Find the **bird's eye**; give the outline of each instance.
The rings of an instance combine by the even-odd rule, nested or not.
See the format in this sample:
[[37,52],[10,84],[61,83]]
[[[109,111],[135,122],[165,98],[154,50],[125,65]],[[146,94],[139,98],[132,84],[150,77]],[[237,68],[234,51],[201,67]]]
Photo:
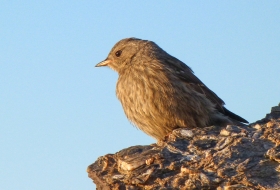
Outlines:
[[120,50],[119,50],[114,54],[118,57],[121,55],[122,51]]

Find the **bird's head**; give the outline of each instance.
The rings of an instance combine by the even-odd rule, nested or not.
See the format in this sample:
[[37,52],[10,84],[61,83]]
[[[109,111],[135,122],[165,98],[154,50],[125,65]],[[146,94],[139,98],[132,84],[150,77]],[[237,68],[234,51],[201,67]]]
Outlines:
[[105,60],[97,64],[96,67],[107,66],[116,71],[119,73],[123,70],[131,65],[132,65],[132,61],[133,59],[140,50],[149,43],[150,43],[150,41],[138,39],[136,38],[125,38],[127,39],[123,39],[116,43]]

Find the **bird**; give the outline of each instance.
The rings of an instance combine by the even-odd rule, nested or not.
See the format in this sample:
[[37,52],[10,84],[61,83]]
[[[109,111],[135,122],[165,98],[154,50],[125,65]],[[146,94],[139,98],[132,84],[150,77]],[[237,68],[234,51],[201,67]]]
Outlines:
[[248,121],[230,111],[224,107],[225,103],[196,76],[190,67],[178,59],[172,56],[165,51],[154,42],[131,37],[123,39],[116,43],[108,54],[107,58],[96,65],[96,67],[106,66],[112,69],[118,73],[118,80],[116,86],[116,94],[122,105],[124,111],[127,117],[130,122],[148,135],[158,140],[164,140],[174,129],[181,128],[186,128],[190,129],[197,128],[201,128],[213,125],[246,125]]

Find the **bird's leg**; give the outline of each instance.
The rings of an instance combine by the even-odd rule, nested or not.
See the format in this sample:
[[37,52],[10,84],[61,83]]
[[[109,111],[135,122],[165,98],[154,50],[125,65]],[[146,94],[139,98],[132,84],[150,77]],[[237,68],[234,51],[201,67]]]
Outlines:
[[176,136],[172,133],[174,132],[172,131],[168,133],[164,136],[164,138],[157,141],[157,145],[162,146],[169,142],[174,141],[176,140]]

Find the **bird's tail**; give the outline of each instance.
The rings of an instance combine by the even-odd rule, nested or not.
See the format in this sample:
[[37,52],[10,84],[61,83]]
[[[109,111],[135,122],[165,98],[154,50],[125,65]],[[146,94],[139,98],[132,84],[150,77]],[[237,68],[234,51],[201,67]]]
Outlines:
[[219,112],[216,112],[210,115],[210,120],[208,124],[211,125],[216,125],[221,126],[232,125],[243,126],[250,122],[241,117],[233,113],[225,108],[224,109],[223,107],[224,111],[223,113]]
[[237,121],[243,123],[250,123],[248,121],[241,117],[235,114],[224,107],[223,110],[224,108],[224,113],[223,114],[231,119],[233,119],[233,121]]

